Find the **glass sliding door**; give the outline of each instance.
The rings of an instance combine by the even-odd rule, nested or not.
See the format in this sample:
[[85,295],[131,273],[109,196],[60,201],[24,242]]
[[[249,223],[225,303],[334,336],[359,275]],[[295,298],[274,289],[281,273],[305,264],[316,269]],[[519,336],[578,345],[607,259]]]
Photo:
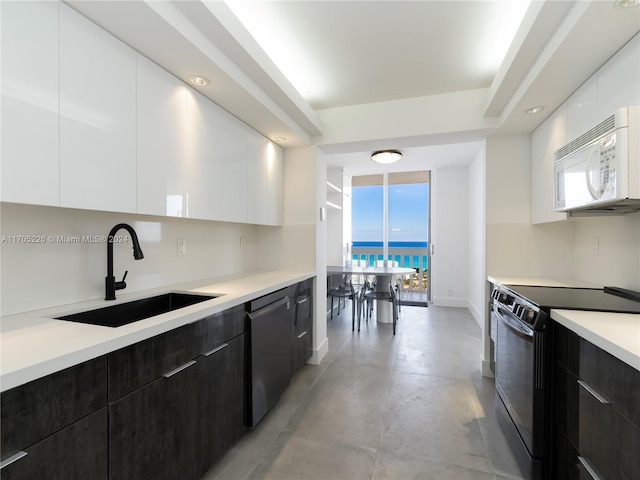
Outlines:
[[430,187],[430,171],[391,173],[380,175],[352,177],[352,260],[365,260],[369,266],[385,261],[416,270],[416,274],[405,282],[405,289],[416,293],[417,303],[426,303],[430,284],[429,279]]
[[388,213],[388,259],[403,267],[416,269],[416,273],[412,278],[405,281],[405,289],[422,293],[428,297],[429,285],[429,201],[430,171],[425,171],[413,172],[389,173],[387,181]]

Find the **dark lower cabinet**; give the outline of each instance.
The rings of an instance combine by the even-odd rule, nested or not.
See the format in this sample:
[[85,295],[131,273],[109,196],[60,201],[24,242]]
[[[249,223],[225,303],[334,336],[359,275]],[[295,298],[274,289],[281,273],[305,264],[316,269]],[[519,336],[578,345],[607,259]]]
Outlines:
[[[10,480],[197,480],[247,431],[249,390],[247,372],[248,351],[245,305],[240,305],[221,312],[2,393],[1,398],[1,479]],[[312,279],[291,286],[290,299],[296,302],[292,319],[295,333],[291,358],[292,374],[310,357],[312,336]]]
[[9,480],[108,480],[107,424],[107,408],[105,407],[98,411],[74,423],[31,446],[23,451],[26,455],[3,468],[0,472],[0,479]]
[[312,278],[289,287],[288,293],[293,305],[292,312],[293,332],[291,354],[291,376],[312,356],[313,328],[313,309]]
[[19,386],[2,393],[0,410],[1,420],[0,431],[1,435],[0,446],[2,460],[30,446],[67,426],[107,405],[107,383],[106,374],[107,370],[106,357],[99,357]]
[[640,372],[562,326],[554,322],[553,327],[554,357],[554,452],[553,465],[554,479],[581,480],[585,479],[618,480],[640,480],[640,426],[638,422],[640,407]]
[[186,480],[197,479],[196,449],[197,441],[198,372],[195,361],[191,361],[109,405],[109,470],[111,480]]
[[197,361],[200,386],[198,410],[198,477],[204,475],[217,459],[247,431],[246,412],[246,374],[245,369],[246,335],[242,334],[202,355]]

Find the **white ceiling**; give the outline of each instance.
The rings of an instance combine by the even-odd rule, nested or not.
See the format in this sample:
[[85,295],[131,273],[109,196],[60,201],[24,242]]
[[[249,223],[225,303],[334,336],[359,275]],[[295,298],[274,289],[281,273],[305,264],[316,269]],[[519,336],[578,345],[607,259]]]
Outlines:
[[[262,33],[250,34],[235,4],[203,0],[133,0],[117,1],[67,0],[68,4],[178,77],[199,73],[214,80],[201,92],[269,138],[287,137],[285,147],[316,144],[328,154],[330,164],[371,174],[370,151],[383,148],[400,148],[405,154],[404,164],[414,157],[424,159],[416,165],[430,164],[425,159],[439,158],[438,165],[460,165],[470,161],[479,149],[477,141],[488,135],[531,131],[640,29],[640,7],[620,9],[613,0],[533,1],[517,26],[503,18],[508,6],[516,0],[454,1],[296,1],[241,1],[259,14]],[[499,47],[492,35],[498,31],[512,38],[510,46]],[[533,116],[522,113],[527,106],[547,105],[543,115]],[[295,69],[281,62],[292,62]]]

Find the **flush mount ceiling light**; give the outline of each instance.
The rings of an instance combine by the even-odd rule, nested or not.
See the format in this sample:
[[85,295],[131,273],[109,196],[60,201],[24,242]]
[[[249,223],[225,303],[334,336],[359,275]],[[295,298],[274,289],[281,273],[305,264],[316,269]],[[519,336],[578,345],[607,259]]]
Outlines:
[[539,113],[545,110],[546,107],[544,106],[534,106],[536,107],[532,107],[525,110],[525,113],[530,114],[534,114]]
[[282,137],[278,136],[279,137],[273,137],[273,141],[275,141],[277,143],[284,143],[288,140],[287,139],[286,137]]
[[378,163],[384,164],[388,164],[393,163],[398,161],[402,158],[402,154],[398,151],[394,150],[383,150],[374,152],[371,156],[371,160],[372,160]]
[[615,3],[616,7],[624,8],[628,8],[640,5],[640,0],[620,0]]
[[188,77],[189,82],[195,86],[199,87],[203,87],[209,85],[211,82],[211,80],[205,77],[197,75],[192,75]]

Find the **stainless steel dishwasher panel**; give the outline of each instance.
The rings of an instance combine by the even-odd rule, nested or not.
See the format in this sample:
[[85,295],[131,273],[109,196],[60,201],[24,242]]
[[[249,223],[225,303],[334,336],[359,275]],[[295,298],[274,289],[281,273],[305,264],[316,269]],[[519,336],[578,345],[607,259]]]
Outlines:
[[291,342],[292,336],[292,327],[289,298],[286,296],[248,314],[250,333],[251,371],[251,411],[250,426],[254,427],[275,404],[290,383]]

